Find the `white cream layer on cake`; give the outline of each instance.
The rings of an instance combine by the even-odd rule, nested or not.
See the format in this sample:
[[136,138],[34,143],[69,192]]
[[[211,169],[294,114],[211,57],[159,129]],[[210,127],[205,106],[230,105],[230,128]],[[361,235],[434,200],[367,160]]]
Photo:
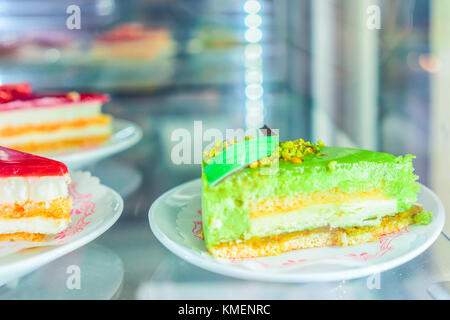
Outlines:
[[19,232],[31,233],[48,234],[55,234],[60,232],[67,228],[70,221],[69,219],[57,219],[53,218],[33,217],[28,218],[8,219],[0,219],[0,234],[7,234]]
[[394,215],[398,212],[397,199],[387,199],[385,200],[369,200],[350,203],[326,204],[307,206],[309,207],[276,214],[268,215],[250,219],[250,228],[248,236],[250,237],[254,236],[263,237],[271,235],[298,231],[315,229],[320,227],[341,228],[346,228],[356,226],[376,226],[380,224],[383,216],[390,215]]
[[69,174],[64,176],[55,176],[33,177],[14,177],[0,178],[0,204],[10,204],[15,202],[34,201],[38,202],[43,201],[50,201],[55,199],[68,197],[68,185],[70,182]]

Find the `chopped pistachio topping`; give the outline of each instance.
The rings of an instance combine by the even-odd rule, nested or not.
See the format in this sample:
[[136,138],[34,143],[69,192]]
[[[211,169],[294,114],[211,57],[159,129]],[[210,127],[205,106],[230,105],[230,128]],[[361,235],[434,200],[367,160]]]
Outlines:
[[259,167],[269,167],[274,163],[277,161],[279,152],[279,151],[276,149],[280,147],[277,147],[271,155],[263,158],[250,164],[249,166],[251,169],[255,169]]
[[[320,140],[315,144],[308,141],[304,141],[303,139],[298,139],[293,141],[280,142],[274,152],[270,156],[257,160],[249,165],[250,169],[255,169],[259,167],[268,167],[278,160],[289,161],[296,164],[301,164],[306,156],[317,156],[321,155],[321,151],[325,144]],[[235,139],[231,140],[226,140],[225,142],[219,141],[215,142],[213,147],[208,151],[203,152],[204,160],[207,164],[216,156],[229,147],[237,143]],[[329,164],[329,170],[334,170],[336,163]],[[256,138],[254,136],[250,136],[245,136],[244,141]]]
[[249,165],[250,169],[255,169],[259,167],[267,167],[272,165],[278,159],[291,162],[297,164],[301,164],[306,156],[310,155],[317,156],[321,155],[321,151],[325,145],[320,139],[316,144],[306,141],[302,140],[304,139],[296,139],[298,140],[282,142],[278,144],[278,148],[274,151],[272,155],[261,159]]
[[323,142],[319,140],[317,144],[312,143],[308,141],[304,141],[303,139],[298,139],[296,140],[283,142],[279,144],[280,159],[285,161],[289,161],[293,163],[299,164],[303,162],[304,158],[309,155],[319,156],[321,151],[324,146]]
[[[204,160],[207,164],[211,162],[212,158],[213,158],[222,153],[223,151],[224,150],[237,143],[237,139],[231,139],[223,141],[219,140],[215,142],[213,147],[208,151],[204,151],[202,152],[203,158]],[[250,138],[246,136],[245,139],[246,141],[254,137],[250,137]]]
[[333,171],[336,169],[337,161],[335,160],[331,161],[329,161],[327,165],[327,169],[332,172]]

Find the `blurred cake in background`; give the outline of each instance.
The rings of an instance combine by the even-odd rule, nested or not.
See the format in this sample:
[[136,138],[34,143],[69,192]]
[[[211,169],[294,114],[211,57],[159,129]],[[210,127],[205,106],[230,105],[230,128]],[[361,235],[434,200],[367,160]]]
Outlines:
[[47,31],[45,32],[29,32],[21,34],[0,37],[0,59],[6,61],[10,61],[18,63],[33,63],[37,64],[42,63],[52,63],[60,60],[73,59],[79,53],[80,47],[80,42],[75,40],[71,35],[66,32]]
[[93,44],[93,57],[104,60],[135,60],[139,61],[144,60],[152,60],[157,58],[172,51],[173,43],[170,31],[166,28],[161,27],[155,28],[144,27],[143,25],[135,23],[122,24],[111,30],[97,36]]
[[80,93],[74,92],[55,94],[33,94],[30,84],[22,83],[0,86],[0,145],[14,149],[29,152],[54,151],[74,147],[87,147],[97,145],[107,140],[112,132],[112,117],[102,113],[101,108],[109,99],[107,95],[94,93]]
[[192,33],[193,35],[187,45],[188,61],[190,62],[183,65],[185,75],[195,74],[195,77],[190,76],[180,80],[190,85],[194,84],[199,85],[211,84],[218,85],[224,85],[231,82],[239,82],[242,78],[242,66],[246,65],[245,54],[245,44],[246,44],[242,30],[221,24],[215,23],[202,23],[195,27]]
[[238,46],[244,45],[245,41],[242,36],[235,30],[224,25],[210,24],[203,24],[198,26],[194,32],[193,38],[189,41],[188,48],[191,53],[196,53],[205,50],[212,50],[217,49],[219,50],[231,48]]

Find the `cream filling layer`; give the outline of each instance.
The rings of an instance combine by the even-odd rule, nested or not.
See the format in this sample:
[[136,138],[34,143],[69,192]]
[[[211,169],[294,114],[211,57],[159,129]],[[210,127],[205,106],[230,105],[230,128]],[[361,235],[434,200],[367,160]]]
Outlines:
[[31,218],[7,219],[0,219],[0,234],[6,234],[19,232],[34,233],[51,234],[55,234],[60,232],[67,228],[69,223],[69,219],[54,219],[38,217],[33,217]]
[[50,107],[37,107],[28,109],[24,109],[5,111],[0,112],[0,128],[30,125],[35,125],[56,122],[66,122],[75,120],[79,118],[84,118],[93,117],[100,114],[102,103],[98,102],[85,103],[76,103],[69,105]]
[[335,204],[315,205],[302,209],[289,212],[254,218],[250,219],[250,229],[246,237],[247,238],[254,236],[263,237],[271,235],[313,229],[328,226],[332,228],[343,228],[355,226],[375,226],[379,225],[382,217],[388,215],[393,215],[397,213],[397,200],[391,199],[389,200],[374,200],[351,203]]
[[0,137],[0,145],[9,146],[19,146],[24,144],[33,143],[43,143],[61,141],[73,139],[86,138],[93,136],[101,136],[110,134],[112,129],[110,125],[105,125],[101,126],[93,126],[85,127],[77,129],[64,129],[52,132],[38,133],[35,132],[13,136],[7,137]]
[[68,191],[68,185],[70,182],[70,178],[67,174],[66,176],[31,177],[14,177],[0,178],[0,204],[8,204],[23,201],[47,201],[56,199],[61,197],[65,198],[69,196]]

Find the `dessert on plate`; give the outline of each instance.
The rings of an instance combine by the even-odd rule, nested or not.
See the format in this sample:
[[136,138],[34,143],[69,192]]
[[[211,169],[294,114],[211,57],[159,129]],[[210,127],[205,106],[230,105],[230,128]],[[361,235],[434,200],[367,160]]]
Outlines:
[[128,23],[119,25],[113,29],[97,36],[93,45],[92,51],[95,58],[103,60],[123,61],[122,60],[132,61],[153,60],[164,54],[171,53],[173,44],[172,38],[169,30],[165,28],[146,27],[140,24],[134,23]]
[[46,235],[59,233],[67,227],[70,221],[71,202],[68,191],[68,186],[70,182],[70,177],[66,166],[61,162],[3,147],[0,147],[0,241],[43,241]]
[[71,61],[79,55],[81,49],[80,44],[72,35],[69,30],[63,31],[58,31],[46,30],[45,32],[41,31],[34,31],[19,33],[18,34],[10,33],[0,37],[0,62],[5,63],[23,63],[33,65],[47,63],[54,63],[57,61]]
[[230,48],[243,45],[245,42],[241,35],[231,28],[221,25],[206,23],[201,25],[200,25],[194,30],[194,34],[193,38],[189,42],[189,48],[195,52],[205,49],[223,49]]
[[431,212],[425,211],[416,203],[419,187],[412,163],[413,155],[395,156],[390,154],[358,149],[326,146],[320,141],[316,144],[299,139],[294,141],[279,142],[277,136],[259,136],[239,142],[233,141],[219,142],[204,153],[202,169],[202,222],[206,247],[212,255],[224,258],[244,258],[275,255],[291,250],[327,246],[348,246],[366,242],[377,241],[382,235],[400,230],[412,224],[428,224],[431,220]]
[[63,149],[72,147],[89,146],[98,144],[107,140],[112,133],[112,117],[101,112],[102,105],[108,101],[108,96],[95,93],[81,93],[73,92],[58,94],[34,94],[28,83],[0,86],[0,145],[27,152],[37,152]]

